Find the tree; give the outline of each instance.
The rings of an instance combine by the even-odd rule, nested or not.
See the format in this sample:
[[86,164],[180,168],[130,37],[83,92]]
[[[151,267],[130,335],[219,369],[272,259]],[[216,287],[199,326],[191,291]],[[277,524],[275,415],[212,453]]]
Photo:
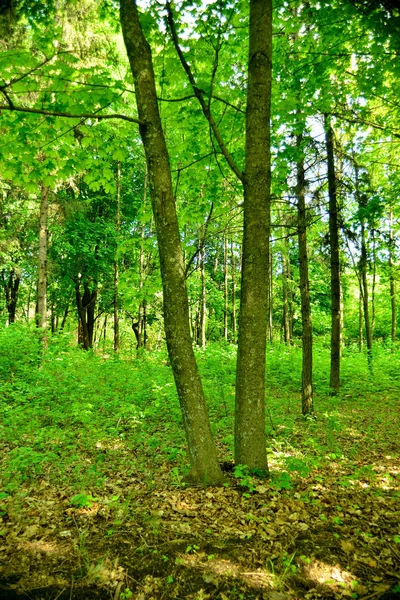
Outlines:
[[222,481],[222,474],[218,463],[216,449],[212,436],[203,390],[191,342],[188,303],[184,266],[180,242],[179,231],[167,148],[159,114],[150,46],[144,37],[135,0],[120,0],[120,16],[123,35],[135,85],[135,92],[139,117],[141,121],[140,132],[146,156],[151,199],[157,233],[163,289],[164,323],[168,350],[182,411],[183,420],[193,472],[193,477],[204,484],[214,484]]

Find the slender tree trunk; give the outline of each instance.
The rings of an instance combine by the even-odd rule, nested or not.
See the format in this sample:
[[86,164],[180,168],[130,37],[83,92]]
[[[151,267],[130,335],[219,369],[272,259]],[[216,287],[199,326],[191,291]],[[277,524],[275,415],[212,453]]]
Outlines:
[[68,297],[67,303],[65,307],[61,324],[60,331],[63,331],[65,327],[69,311],[69,309],[70,297]]
[[330,245],[331,287],[331,317],[332,321],[331,330],[331,352],[330,375],[330,387],[335,393],[339,390],[340,384],[341,330],[340,315],[341,317],[340,304],[340,269],[339,246],[339,237],[337,195],[336,177],[334,159],[334,135],[329,116],[325,114],[325,128],[327,155],[328,185],[329,201],[329,223]]
[[189,452],[193,477],[204,484],[216,484],[223,480],[217,457],[216,447],[213,439],[202,386],[193,350],[190,333],[188,301],[185,277],[185,266],[183,260],[168,154],[159,113],[152,60],[150,47],[142,32],[135,0],[120,0],[120,17],[125,44],[134,80],[138,113],[141,121],[140,132],[145,150],[153,212],[156,226],[163,291],[164,324],[168,350],[182,411],[183,421]]
[[[114,297],[113,306],[114,328],[114,352],[119,352],[119,307],[118,302],[119,280],[119,265],[117,255],[114,262]],[[117,171],[116,210],[116,224],[117,246],[118,246],[120,231],[120,215],[121,193],[121,165],[118,160],[117,167]]]
[[[142,222],[141,229],[141,242],[140,246],[139,269],[139,295],[140,301],[138,311],[138,331],[137,348],[141,348],[145,346],[144,334],[144,304],[143,293],[145,273],[145,251],[144,247],[145,233],[145,226]],[[143,206],[144,204],[145,206],[147,197],[148,177],[147,168],[146,166],[144,177]]]
[[283,318],[284,340],[289,346],[291,343],[291,337],[290,316],[288,284],[288,260],[286,254],[286,250],[287,249],[283,250],[281,255],[282,259],[282,268],[283,300]]
[[361,248],[360,267],[361,283],[363,304],[363,308],[365,328],[365,333],[367,349],[367,355],[369,367],[372,368],[372,333],[369,310],[369,295],[367,275],[367,253],[365,235],[365,223],[363,218],[361,221]]
[[20,276],[13,267],[11,268],[7,277],[5,271],[2,271],[1,275],[3,282],[3,286],[5,294],[6,303],[6,307],[8,314],[8,323],[10,324],[15,322],[16,314],[16,310],[18,298],[18,293],[20,282]]
[[377,258],[376,255],[376,239],[374,226],[372,226],[371,234],[372,236],[372,249],[373,269],[372,278],[371,301],[372,314],[371,325],[371,337],[373,338],[375,327],[375,301],[376,279]]
[[269,240],[270,230],[270,117],[272,58],[272,0],[250,0],[250,15],[246,129],[246,165],[243,179],[244,193],[244,219],[242,276],[236,384],[235,419],[235,462],[264,473],[268,472],[265,429],[265,374],[268,291]]
[[269,267],[268,272],[268,313],[267,336],[268,340],[272,345],[273,341],[273,271],[272,254],[271,245],[270,248],[268,266]]
[[394,252],[393,222],[393,218],[392,209],[390,209],[389,220],[389,261],[390,283],[391,314],[391,340],[393,345],[392,349],[394,352],[394,345],[396,341],[397,325],[396,298],[396,284],[394,274],[393,256]]
[[296,191],[298,203],[298,233],[299,255],[300,288],[301,304],[302,330],[302,414],[306,416],[313,413],[313,366],[312,362],[313,356],[313,341],[308,267],[307,240],[307,218],[305,200],[305,175],[304,160],[302,144],[303,137],[300,133],[296,138],[296,144],[299,155],[297,162],[297,187]]
[[231,268],[232,290],[232,341],[236,344],[237,327],[236,306],[236,266],[234,250],[233,239],[231,241]]
[[362,352],[363,344],[363,295],[361,285],[361,280],[359,283],[359,313],[358,328],[359,336],[358,334],[359,347],[359,351]]
[[47,328],[47,260],[48,238],[48,204],[49,188],[42,185],[41,190],[40,215],[39,226],[39,256],[38,279],[37,302],[37,323],[45,332]]
[[206,284],[205,261],[205,250],[204,245],[200,254],[201,276],[201,299],[200,322],[200,344],[202,348],[206,347],[206,291]]
[[228,322],[229,302],[228,279],[228,246],[227,237],[225,233],[224,238],[224,337],[225,341],[228,341]]
[[[365,330],[365,334],[367,349],[367,357],[369,369],[372,370],[372,333],[369,306],[369,294],[367,272],[367,256],[366,237],[365,220],[363,215],[360,220],[360,224],[361,250],[359,266],[360,274],[360,287],[362,295]],[[359,185],[358,166],[355,164],[356,194],[357,202],[360,208],[365,208],[367,204],[367,201],[364,195],[360,193]]]

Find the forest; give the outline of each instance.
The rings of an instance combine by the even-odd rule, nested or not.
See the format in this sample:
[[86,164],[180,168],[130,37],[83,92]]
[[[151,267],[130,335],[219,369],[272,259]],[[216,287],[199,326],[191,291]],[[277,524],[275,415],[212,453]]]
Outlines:
[[0,0],[0,598],[50,600],[150,600],[154,599],[231,600],[400,599],[400,354],[397,291],[400,272],[400,86],[400,7],[395,0]]

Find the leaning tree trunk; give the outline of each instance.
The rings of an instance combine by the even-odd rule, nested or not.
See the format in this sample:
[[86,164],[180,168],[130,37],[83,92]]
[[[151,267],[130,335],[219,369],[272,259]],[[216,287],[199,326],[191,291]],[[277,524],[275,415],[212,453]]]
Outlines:
[[120,0],[120,18],[124,40],[135,84],[135,92],[139,117],[141,121],[140,132],[145,152],[148,171],[150,193],[157,234],[163,290],[164,325],[169,355],[182,411],[183,421],[192,467],[192,475],[196,480],[205,484],[214,484],[222,481],[223,477],[218,461],[215,443],[213,439],[202,386],[193,350],[190,332],[188,300],[185,278],[185,268],[182,253],[168,153],[159,113],[151,51],[142,30],[135,0]]
[[41,190],[40,215],[39,224],[39,258],[38,277],[37,300],[37,325],[45,331],[47,328],[47,260],[48,238],[48,204],[49,188],[42,185]]
[[298,203],[298,232],[300,287],[302,328],[302,414],[305,416],[313,413],[313,374],[312,370],[313,348],[313,341],[311,311],[307,245],[307,220],[305,200],[305,173],[302,140],[303,136],[300,133],[296,138],[297,149],[299,153],[299,157],[297,161],[297,186],[296,191]]
[[340,386],[341,333],[341,313],[340,298],[341,294],[340,275],[339,241],[338,220],[337,193],[335,168],[334,159],[334,138],[333,131],[328,115],[325,115],[325,128],[327,155],[328,185],[329,201],[329,223],[330,245],[331,287],[331,351],[330,374],[330,388],[336,393]]
[[246,165],[243,179],[244,191],[244,219],[242,276],[236,384],[235,421],[235,462],[266,473],[268,469],[266,453],[265,419],[265,375],[268,291],[270,215],[270,115],[272,60],[272,0],[250,0],[250,19],[246,127]]

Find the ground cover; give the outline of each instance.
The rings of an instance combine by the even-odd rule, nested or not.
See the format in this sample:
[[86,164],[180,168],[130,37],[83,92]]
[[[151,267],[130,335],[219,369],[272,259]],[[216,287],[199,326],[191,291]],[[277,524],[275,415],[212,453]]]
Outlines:
[[109,598],[115,600],[177,598],[205,599],[298,598],[395,598],[400,596],[400,504],[399,431],[400,352],[377,346],[371,374],[365,356],[352,347],[344,349],[343,387],[339,396],[331,397],[327,386],[329,351],[320,341],[315,356],[316,420],[300,418],[300,350],[277,344],[268,348],[268,436],[271,479],[259,479],[232,463],[235,347],[211,346],[198,354],[214,429],[226,475],[226,484],[220,488],[196,489],[186,483],[186,455],[177,400],[166,353],[160,352],[131,359],[85,353],[73,347],[66,336],[58,336],[44,353],[35,332],[15,327],[0,332],[0,598],[64,599]]

